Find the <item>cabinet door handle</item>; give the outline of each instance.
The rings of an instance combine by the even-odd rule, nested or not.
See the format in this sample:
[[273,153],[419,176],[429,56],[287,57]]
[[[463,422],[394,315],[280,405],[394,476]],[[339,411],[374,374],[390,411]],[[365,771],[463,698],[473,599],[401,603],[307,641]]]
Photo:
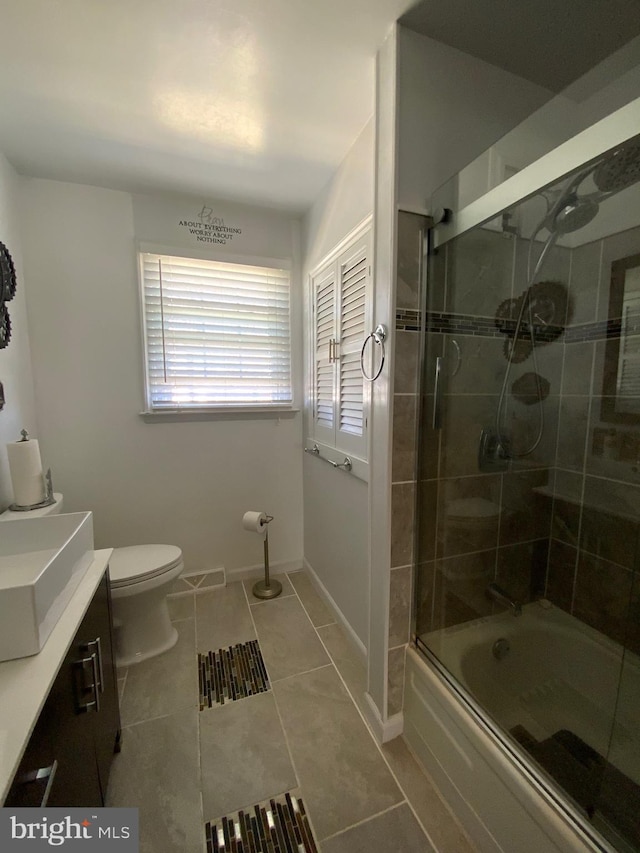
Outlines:
[[47,782],[40,806],[42,808],[46,806],[50,795],[53,783],[58,766],[57,760],[54,760],[51,766],[27,773],[20,777],[19,784],[24,785],[33,783],[39,781],[47,780]]
[[100,709],[99,675],[97,654],[93,653],[91,656],[93,675],[93,686],[95,701],[95,709],[97,713]]
[[[97,637],[94,641],[89,642],[86,647],[88,652],[97,654],[99,670],[99,683],[98,685],[101,693],[104,692],[104,675],[101,645],[101,638]],[[95,653],[92,649],[93,646],[95,649]]]
[[82,658],[78,663],[84,676],[85,669],[85,665],[90,663],[92,668],[92,682],[88,687],[84,683],[84,678],[83,679],[82,690],[93,690],[94,699],[83,704],[79,703],[79,710],[87,712],[92,709],[96,711],[100,711],[100,704],[98,683],[99,677],[97,657],[97,653],[93,653],[88,657]]

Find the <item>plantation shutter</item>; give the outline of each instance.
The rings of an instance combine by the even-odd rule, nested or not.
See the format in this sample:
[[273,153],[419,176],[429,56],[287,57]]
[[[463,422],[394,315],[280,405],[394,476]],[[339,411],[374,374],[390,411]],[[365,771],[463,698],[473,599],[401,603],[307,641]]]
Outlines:
[[319,440],[333,443],[335,428],[335,408],[334,401],[335,367],[333,359],[333,344],[336,332],[336,281],[334,264],[322,271],[314,278],[314,308],[315,330],[314,371],[314,435]]
[[360,364],[361,350],[367,331],[371,286],[370,263],[370,233],[369,229],[360,232],[343,250],[320,268],[311,280],[314,317],[313,378],[313,440],[366,460],[368,387],[363,380]]
[[290,326],[290,276],[288,270],[146,253],[142,253],[141,258],[146,354],[148,407],[150,411],[190,410],[224,407],[257,407],[292,405]]
[[339,267],[340,277],[339,346],[338,400],[339,406],[337,429],[341,435],[337,443],[341,446],[359,446],[353,439],[364,436],[364,386],[360,363],[361,350],[365,335],[365,315],[369,276],[369,262],[368,239],[363,238],[341,258]]

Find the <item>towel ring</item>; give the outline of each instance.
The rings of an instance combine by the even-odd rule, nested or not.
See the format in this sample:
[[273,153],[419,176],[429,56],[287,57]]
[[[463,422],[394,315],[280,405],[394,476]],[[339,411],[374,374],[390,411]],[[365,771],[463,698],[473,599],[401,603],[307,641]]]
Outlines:
[[[384,342],[387,335],[387,329],[383,324],[379,324],[365,339],[362,346],[360,357],[360,365],[362,374],[365,380],[372,382],[376,380],[380,375],[384,366],[385,360],[385,347]],[[382,355],[379,367],[373,376],[367,375],[364,365],[364,356],[365,350],[370,339],[373,339],[376,345],[380,346]]]

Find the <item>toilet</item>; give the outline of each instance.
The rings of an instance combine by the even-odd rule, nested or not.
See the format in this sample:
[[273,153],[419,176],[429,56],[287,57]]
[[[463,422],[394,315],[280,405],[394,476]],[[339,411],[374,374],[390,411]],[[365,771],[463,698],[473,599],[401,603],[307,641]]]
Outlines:
[[[114,621],[117,665],[123,667],[138,663],[173,648],[179,636],[170,620],[166,598],[169,586],[183,571],[182,551],[177,547],[169,545],[137,545],[114,549],[109,564],[109,572]],[[63,494],[54,492],[54,504],[25,512],[8,510],[0,515],[0,520],[8,520],[34,518],[61,513],[63,506]]]
[[109,563],[109,573],[113,604],[117,665],[123,667],[137,663],[166,651],[174,646],[178,638],[177,631],[171,623],[166,598],[169,586],[183,571],[182,551],[176,546],[155,544],[115,548]]

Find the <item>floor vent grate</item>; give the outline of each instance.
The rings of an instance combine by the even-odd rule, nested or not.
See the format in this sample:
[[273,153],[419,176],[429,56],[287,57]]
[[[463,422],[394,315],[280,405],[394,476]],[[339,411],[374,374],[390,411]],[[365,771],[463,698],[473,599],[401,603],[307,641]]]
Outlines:
[[233,701],[270,690],[269,681],[261,651],[257,639],[246,643],[240,644],[198,655],[199,689],[200,710],[223,704],[227,701]]
[[206,823],[205,828],[207,853],[279,853],[288,853],[292,851],[308,853],[317,853],[317,848],[301,798],[286,794],[254,806],[252,810],[240,811]]

